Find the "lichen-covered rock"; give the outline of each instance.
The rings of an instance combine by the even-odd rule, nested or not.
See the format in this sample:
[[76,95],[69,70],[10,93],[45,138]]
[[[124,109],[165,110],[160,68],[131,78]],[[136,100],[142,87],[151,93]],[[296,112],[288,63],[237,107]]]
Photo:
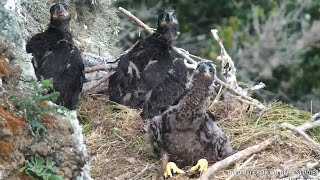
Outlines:
[[[39,120],[46,129],[43,135],[34,135],[30,129],[29,120],[21,117],[21,109],[18,110],[14,104],[8,101],[1,90],[0,92],[0,178],[13,180],[18,179],[26,180],[35,178],[27,175],[23,169],[27,161],[38,155],[47,160],[53,161],[57,167],[57,173],[65,179],[91,179],[89,175],[89,167],[86,163],[86,147],[83,140],[82,129],[77,118],[76,113],[65,110],[51,114],[42,115]],[[27,98],[32,90],[30,80],[35,77],[31,62],[31,56],[25,52],[25,43],[28,38],[35,34],[45,30],[49,21],[49,8],[56,0],[43,1],[29,0],[6,0],[0,2],[0,60],[4,60],[3,66],[5,71],[3,71],[4,87],[6,94],[20,95]],[[94,1],[99,4],[93,4],[86,0],[73,0],[69,2],[72,9],[71,31],[75,36],[75,42],[85,51],[103,55],[107,55],[112,51],[114,56],[118,28],[117,24],[119,20],[116,14],[116,10],[109,8],[113,1],[108,0]]]
[[73,139],[72,135],[74,132],[73,128],[68,119],[62,115],[55,115],[55,117],[51,115],[46,115],[41,117],[41,121],[46,128],[46,132],[40,136],[36,136],[32,135],[26,120],[14,115],[17,110],[6,105],[6,100],[2,99],[0,106],[0,164],[6,169],[2,175],[4,179],[21,179],[19,172],[24,166],[26,160],[37,154],[45,158],[54,161],[58,169],[58,174],[62,176],[65,179],[74,179],[79,176],[86,161],[83,153],[78,150]]
[[19,24],[19,20],[16,13],[14,13],[15,11],[15,1],[11,0],[5,1],[7,0],[3,1],[0,1],[0,37],[4,37],[8,40],[13,42],[20,48],[24,47],[23,46],[23,41],[21,28]]

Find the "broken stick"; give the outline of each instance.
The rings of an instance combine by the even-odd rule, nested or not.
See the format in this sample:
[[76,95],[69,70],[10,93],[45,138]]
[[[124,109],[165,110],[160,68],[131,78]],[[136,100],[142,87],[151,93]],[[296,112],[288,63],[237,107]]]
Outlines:
[[86,67],[85,69],[85,73],[90,73],[92,72],[104,70],[105,71],[109,71],[113,69],[117,68],[117,63],[113,63],[115,64],[103,64],[97,65],[93,67]]
[[305,132],[300,129],[296,127],[291,124],[287,123],[283,123],[282,122],[281,127],[292,130],[294,132],[300,135],[310,144],[319,152],[320,152],[320,144],[318,143],[307,135]]
[[[249,163],[256,155],[257,154],[253,154],[250,158],[245,161],[242,165],[235,169],[235,172],[239,171]],[[234,178],[236,175],[236,173],[233,173],[233,174],[226,179],[226,180],[230,180]]]
[[320,127],[320,121],[315,121],[313,122],[308,122],[301,125],[297,127],[299,129],[305,132],[311,129],[313,129],[319,127]]
[[83,88],[82,92],[87,92],[97,87],[104,82],[106,82],[110,77],[113,73],[114,72],[111,72],[109,73],[105,76],[93,83],[88,85],[88,86]]
[[226,168],[232,164],[249,156],[257,153],[265,149],[276,141],[278,138],[279,137],[275,136],[262,142],[256,145],[249,147],[230,156],[222,160],[217,162],[208,168],[209,169],[200,176],[200,180],[207,180],[213,175],[219,171]]

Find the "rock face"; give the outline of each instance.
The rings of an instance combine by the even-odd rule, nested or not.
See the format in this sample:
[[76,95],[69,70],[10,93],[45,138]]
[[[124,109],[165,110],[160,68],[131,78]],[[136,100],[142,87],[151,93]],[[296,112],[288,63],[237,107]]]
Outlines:
[[5,169],[2,175],[2,179],[25,179],[27,175],[19,170],[24,167],[25,161],[37,154],[43,157],[47,160],[52,160],[56,164],[58,171],[58,175],[62,176],[65,179],[74,179],[80,175],[81,169],[85,163],[85,158],[82,152],[80,152],[76,146],[72,135],[74,132],[73,128],[69,121],[66,117],[59,115],[55,117],[47,115],[41,117],[41,123],[46,127],[46,132],[40,136],[36,136],[32,135],[26,120],[13,114],[17,111],[11,103],[1,98],[0,109],[0,163]]
[[[29,119],[22,117],[23,110],[17,108],[5,95],[18,95],[18,97],[28,97],[28,92],[32,91],[29,79],[35,79],[34,73],[30,59],[30,55],[26,54],[25,49],[25,45],[26,39],[39,32],[43,31],[49,21],[48,10],[54,0],[50,1],[33,1],[6,0],[0,2],[0,60],[4,66],[4,75],[0,77],[4,80],[3,85],[5,93],[0,90],[0,179],[8,179],[12,180],[19,179],[36,179],[26,174],[23,169],[27,161],[38,155],[44,159],[54,162],[57,169],[57,175],[61,175],[63,179],[91,179],[88,173],[88,169],[86,153],[86,147],[83,140],[82,129],[79,123],[75,112],[64,110],[60,110],[40,116],[39,121],[47,130],[41,135],[34,135],[30,129]],[[71,29],[77,37],[76,40],[80,47],[88,49],[94,52],[101,50],[107,53],[106,47],[110,48],[114,48],[117,26],[111,28],[114,32],[105,31],[97,32],[93,30],[94,27],[104,23],[101,14],[98,18],[96,25],[91,21],[93,14],[89,14],[85,8],[81,13],[77,11],[87,4],[75,3],[78,1],[71,1],[74,8],[73,17],[79,21],[72,21]],[[115,10],[110,10],[108,15],[113,24],[119,21],[115,14]],[[104,41],[113,41],[112,45],[104,45],[102,41],[97,43],[96,39],[100,39],[101,35],[105,36]],[[90,18],[91,24],[85,24],[86,18]],[[17,81],[22,78],[25,81]],[[99,11],[98,7],[95,11]],[[108,1],[109,4],[113,1]]]

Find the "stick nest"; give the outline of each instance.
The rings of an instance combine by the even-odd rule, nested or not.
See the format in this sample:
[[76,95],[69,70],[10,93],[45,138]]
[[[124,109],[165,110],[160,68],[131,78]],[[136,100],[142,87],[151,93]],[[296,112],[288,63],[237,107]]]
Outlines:
[[[88,147],[89,154],[92,158],[91,163],[91,172],[94,179],[156,179],[161,165],[160,159],[154,154],[151,146],[148,142],[143,120],[139,116],[139,111],[135,110],[110,102],[107,96],[103,95],[89,95],[87,94],[82,96],[82,101],[79,111],[86,135],[86,140]],[[310,118],[310,113],[298,110],[291,106],[277,102],[271,103],[264,110],[257,112],[248,105],[242,105],[238,102],[234,100],[225,100],[209,109],[218,117],[218,124],[228,135],[235,150],[241,150],[274,136],[278,134],[280,138],[276,144],[255,156],[241,171],[246,173],[235,176],[234,179],[243,179],[280,178],[279,173],[287,172],[291,173],[304,167],[308,162],[313,161],[319,157],[306,142],[289,131],[284,130],[280,128],[280,123],[287,122],[296,126],[307,122]],[[214,179],[225,179],[231,175],[230,172],[242,164],[245,160],[238,162],[225,170],[215,174]],[[318,142],[320,141],[320,128],[310,131],[310,136]],[[253,174],[267,170],[270,172],[279,172],[278,174],[270,175]],[[176,176],[175,179],[187,179],[189,178]]]

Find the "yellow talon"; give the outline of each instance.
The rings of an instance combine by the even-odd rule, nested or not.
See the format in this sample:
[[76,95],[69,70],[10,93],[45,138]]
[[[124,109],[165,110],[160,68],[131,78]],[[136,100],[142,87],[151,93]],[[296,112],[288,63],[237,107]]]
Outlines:
[[201,174],[208,169],[208,161],[205,159],[202,159],[198,160],[197,164],[194,166],[189,170],[187,171],[194,174],[198,172],[200,172],[200,174]]
[[175,174],[176,173],[181,174],[185,173],[182,169],[178,168],[176,164],[172,162],[168,162],[170,163],[167,163],[166,168],[166,170],[164,174],[165,178],[172,177],[172,175],[173,177],[172,172]]

